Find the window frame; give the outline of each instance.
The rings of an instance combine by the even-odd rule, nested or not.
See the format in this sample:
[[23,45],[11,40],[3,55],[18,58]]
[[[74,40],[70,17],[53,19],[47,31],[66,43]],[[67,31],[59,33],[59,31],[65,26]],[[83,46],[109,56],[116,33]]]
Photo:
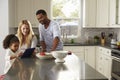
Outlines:
[[[62,39],[66,38],[69,39],[74,38],[72,39],[77,39],[81,36],[80,35],[82,24],[83,16],[82,18],[83,13],[82,12],[83,8],[82,10],[83,6],[83,0],[80,0],[80,6],[79,10],[80,10],[79,14],[79,18],[68,18],[71,19],[78,19],[78,24],[77,28],[78,26],[77,35],[73,36],[75,37],[71,36],[69,36],[67,35],[66,37],[66,34],[61,35]],[[53,17],[52,6],[52,0],[51,1],[51,11],[50,9],[51,13],[51,19],[53,20],[58,19]],[[58,18],[61,19],[69,19],[67,18]],[[62,34],[62,33],[61,32],[61,34]]]

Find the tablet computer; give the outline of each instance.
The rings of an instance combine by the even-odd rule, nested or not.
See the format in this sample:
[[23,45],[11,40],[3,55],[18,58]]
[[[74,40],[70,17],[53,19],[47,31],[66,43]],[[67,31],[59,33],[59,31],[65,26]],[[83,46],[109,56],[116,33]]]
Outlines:
[[21,57],[22,58],[30,58],[35,49],[36,48],[28,48],[28,50],[27,48]]

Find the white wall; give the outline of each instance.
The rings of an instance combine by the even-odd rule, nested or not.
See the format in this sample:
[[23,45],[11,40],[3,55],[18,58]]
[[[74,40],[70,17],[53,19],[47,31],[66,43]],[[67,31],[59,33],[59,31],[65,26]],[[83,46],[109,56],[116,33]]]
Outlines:
[[0,74],[3,74],[3,72],[5,61],[4,59],[5,51],[2,46],[2,43],[5,36],[9,33],[8,20],[8,0],[0,0]]

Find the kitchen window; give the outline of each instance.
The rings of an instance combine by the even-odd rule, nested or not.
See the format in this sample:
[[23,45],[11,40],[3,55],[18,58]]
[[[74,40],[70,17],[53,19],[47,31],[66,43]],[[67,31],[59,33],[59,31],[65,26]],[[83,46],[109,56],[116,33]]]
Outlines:
[[81,1],[79,0],[52,0],[51,3],[51,8],[52,6],[51,10],[51,14],[53,15],[51,15],[53,20],[57,21],[60,25],[61,31],[61,37],[64,38],[78,38],[80,30],[79,31],[80,27],[81,23],[80,24],[81,18],[81,3],[80,5]]

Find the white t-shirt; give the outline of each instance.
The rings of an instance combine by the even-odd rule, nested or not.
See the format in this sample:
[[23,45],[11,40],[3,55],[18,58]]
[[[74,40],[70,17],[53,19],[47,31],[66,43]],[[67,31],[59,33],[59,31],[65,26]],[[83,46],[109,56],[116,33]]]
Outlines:
[[40,37],[40,41],[45,41],[46,45],[46,49],[48,53],[51,49],[53,44],[53,41],[55,37],[59,37],[60,41],[56,49],[57,50],[63,50],[63,44],[61,38],[61,33],[59,23],[58,25],[55,21],[51,21],[47,29],[45,29],[44,25],[40,24],[39,25],[39,31]]
[[15,55],[16,55],[18,51],[17,50],[15,54],[11,49],[7,48],[9,49],[6,49],[5,60],[6,62],[5,63],[4,74],[6,74],[11,66],[15,60],[15,59],[10,60],[10,56]]
[[31,48],[35,48],[37,46],[38,40],[37,42],[37,38],[38,37],[34,36],[31,41],[31,45],[28,47],[27,48],[27,44],[23,44],[19,49],[20,50],[23,52],[26,50],[24,49]]

